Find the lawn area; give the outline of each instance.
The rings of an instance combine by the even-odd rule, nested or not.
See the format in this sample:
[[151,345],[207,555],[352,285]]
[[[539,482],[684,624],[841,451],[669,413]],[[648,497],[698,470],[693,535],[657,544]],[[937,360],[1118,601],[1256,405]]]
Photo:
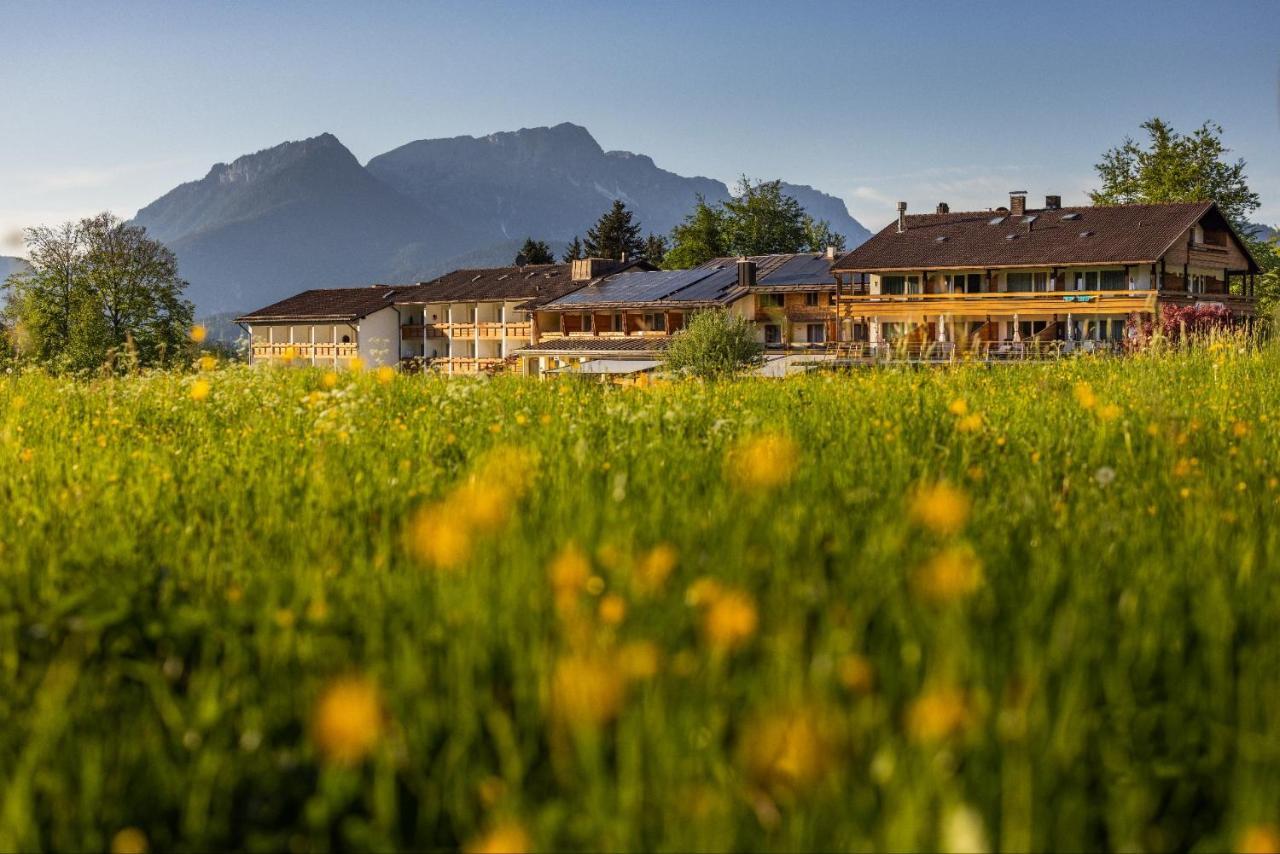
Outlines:
[[614,388],[573,380],[464,380],[239,368],[88,381],[25,374],[0,381],[0,849],[325,849],[896,850],[917,848],[1217,850],[1280,842],[1280,351],[1221,343],[1170,354],[1023,364]]

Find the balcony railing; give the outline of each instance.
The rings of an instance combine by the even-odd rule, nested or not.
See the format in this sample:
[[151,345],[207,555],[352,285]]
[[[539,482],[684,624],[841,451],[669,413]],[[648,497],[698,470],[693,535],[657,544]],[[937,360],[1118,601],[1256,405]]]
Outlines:
[[318,343],[314,344],[308,343],[256,343],[252,345],[252,355],[254,359],[274,359],[291,361],[293,360],[309,362],[313,360],[320,361],[332,361],[336,359],[349,359],[358,356],[358,343]]
[[840,314],[845,317],[880,316],[1020,314],[1062,314],[1073,313],[1088,314],[1121,313],[1152,310],[1157,290],[1123,290],[1119,291],[1077,291],[914,294],[884,294],[841,298]]

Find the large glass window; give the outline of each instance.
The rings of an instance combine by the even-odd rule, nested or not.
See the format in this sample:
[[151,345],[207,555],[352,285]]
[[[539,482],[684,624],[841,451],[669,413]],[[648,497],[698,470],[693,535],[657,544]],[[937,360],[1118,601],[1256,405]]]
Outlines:
[[784,299],[783,294],[767,293],[760,295],[760,305],[764,308],[781,308],[784,304]]
[[765,324],[764,329],[765,345],[776,345],[781,343],[781,327],[777,324]]
[[821,343],[825,341],[825,328],[824,324],[818,323],[807,324],[807,340],[811,343]]
[[804,297],[805,299],[805,305],[808,307],[817,307],[819,304],[819,293],[815,292],[810,293],[805,293]]
[[1007,291],[1012,292],[1028,292],[1032,290],[1033,284],[1033,277],[1031,273],[1015,272],[1006,273]]
[[1108,291],[1127,290],[1126,272],[1123,270],[1106,270],[1101,272],[1100,277],[1100,289]]
[[920,294],[920,280],[918,276],[882,276],[881,281],[881,293],[889,295]]

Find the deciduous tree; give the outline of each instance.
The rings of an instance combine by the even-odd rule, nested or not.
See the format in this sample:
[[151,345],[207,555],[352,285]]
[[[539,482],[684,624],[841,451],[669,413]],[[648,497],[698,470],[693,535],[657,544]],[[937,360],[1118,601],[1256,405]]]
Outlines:
[[673,335],[663,355],[664,364],[669,371],[710,379],[725,377],[741,372],[760,363],[764,345],[756,341],[754,325],[746,319],[723,310],[706,310],[694,314],[686,327]]

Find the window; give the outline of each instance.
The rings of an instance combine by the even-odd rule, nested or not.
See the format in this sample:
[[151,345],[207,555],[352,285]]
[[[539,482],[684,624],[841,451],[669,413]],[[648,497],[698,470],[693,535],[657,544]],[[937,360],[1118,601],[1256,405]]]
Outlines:
[[982,274],[968,274],[958,273],[946,277],[946,281],[950,292],[957,293],[977,293],[981,292]]
[[1020,338],[1026,339],[1031,337],[1044,331],[1047,326],[1047,321],[1020,321],[1019,326]]
[[617,332],[624,332],[626,328],[625,319],[625,315],[621,313],[614,313],[612,316],[612,331]]
[[1127,290],[1126,272],[1123,270],[1107,270],[1100,273],[1100,289],[1106,291]]
[[1007,291],[1012,292],[1027,292],[1032,290],[1033,282],[1032,273],[1013,272],[1006,274]]
[[1076,290],[1081,291],[1096,291],[1098,288],[1098,273],[1095,271],[1089,271],[1076,274]]
[[764,329],[765,345],[777,345],[781,343],[781,326],[777,324],[765,324]]
[[819,304],[819,293],[814,292],[804,294],[805,304],[806,307],[817,307]]
[[784,298],[782,294],[765,293],[759,296],[761,308],[779,308],[784,306]]
[[1046,292],[1049,290],[1048,279],[1048,273],[1042,272],[1032,273],[1033,278],[1032,285],[1032,290],[1036,292]]
[[810,343],[821,343],[825,342],[825,328],[824,324],[818,323],[807,324],[807,341]]
[[644,328],[650,331],[665,331],[665,313],[657,312],[659,313],[645,314],[643,318]]
[[888,295],[920,294],[920,281],[918,276],[882,276],[881,281],[881,293]]

